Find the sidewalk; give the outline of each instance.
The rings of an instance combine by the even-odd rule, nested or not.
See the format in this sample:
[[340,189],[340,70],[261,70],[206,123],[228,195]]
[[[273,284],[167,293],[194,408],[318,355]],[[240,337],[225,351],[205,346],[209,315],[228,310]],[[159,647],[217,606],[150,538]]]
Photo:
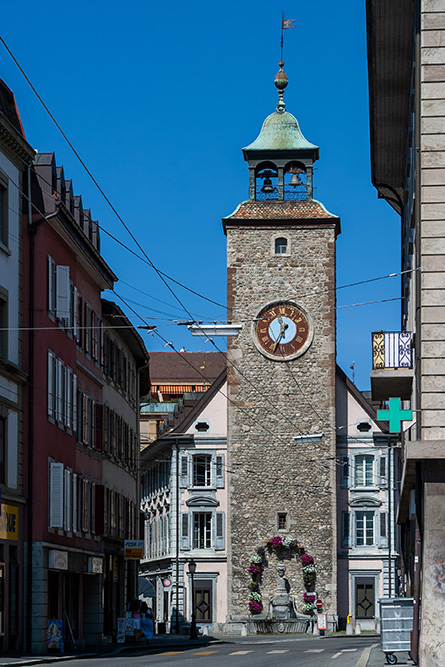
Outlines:
[[[374,645],[371,650],[366,662],[363,663],[363,667],[382,667],[387,664],[385,654],[381,649],[380,644]],[[410,659],[408,652],[398,652],[394,654],[397,658],[397,665],[404,665],[412,667],[415,663]]]

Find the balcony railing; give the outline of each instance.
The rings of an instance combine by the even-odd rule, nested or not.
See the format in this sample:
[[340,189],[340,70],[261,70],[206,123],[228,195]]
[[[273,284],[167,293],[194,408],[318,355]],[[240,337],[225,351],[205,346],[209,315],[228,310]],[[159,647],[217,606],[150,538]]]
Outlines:
[[410,332],[372,332],[372,339],[373,370],[406,368],[411,370],[412,366],[412,337]]

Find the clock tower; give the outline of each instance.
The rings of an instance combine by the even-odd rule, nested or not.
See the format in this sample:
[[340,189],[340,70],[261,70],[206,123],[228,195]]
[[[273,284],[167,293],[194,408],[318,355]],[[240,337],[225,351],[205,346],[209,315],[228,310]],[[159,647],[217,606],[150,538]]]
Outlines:
[[[228,466],[229,492],[228,545],[228,588],[229,622],[249,614],[249,600],[254,599],[249,571],[252,555],[272,537],[291,538],[313,556],[316,571],[315,592],[328,614],[336,614],[336,452],[335,395],[336,347],[335,244],[341,221],[313,197],[313,165],[319,156],[319,148],[305,139],[296,118],[286,110],[283,94],[288,82],[281,63],[275,82],[279,97],[275,112],[267,117],[257,139],[242,150],[249,169],[249,199],[240,203],[234,212],[222,220],[227,238],[228,320],[245,323],[240,334],[228,341]],[[300,559],[291,549],[266,549],[259,586],[263,613],[267,612],[269,600],[275,592],[277,559],[285,558],[287,578],[299,612],[308,611],[303,606],[304,587]]]

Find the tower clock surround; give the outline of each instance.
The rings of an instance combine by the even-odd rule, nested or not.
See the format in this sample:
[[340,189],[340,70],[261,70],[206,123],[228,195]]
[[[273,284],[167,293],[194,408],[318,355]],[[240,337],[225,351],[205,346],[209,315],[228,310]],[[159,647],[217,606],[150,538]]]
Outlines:
[[269,359],[276,361],[289,361],[297,358],[305,353],[312,343],[314,334],[313,320],[305,309],[292,300],[278,300],[268,304],[261,309],[252,325],[252,335],[254,343],[259,352]]

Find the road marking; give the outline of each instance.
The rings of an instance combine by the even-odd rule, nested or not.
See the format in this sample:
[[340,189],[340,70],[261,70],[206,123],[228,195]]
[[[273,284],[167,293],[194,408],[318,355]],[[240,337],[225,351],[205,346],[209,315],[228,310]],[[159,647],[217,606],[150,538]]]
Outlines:
[[183,653],[183,651],[170,651],[166,652],[162,652],[162,655],[173,655]]
[[197,653],[192,654],[194,655],[212,655],[210,654],[218,653],[218,651],[213,650],[211,651],[204,651]]
[[324,651],[326,649],[311,649],[304,651],[304,653],[320,653]]
[[348,652],[354,652],[358,650],[357,648],[353,648],[351,649],[342,649],[341,653]]
[[245,655],[251,652],[253,652],[253,650],[247,650],[243,651],[238,651],[230,653],[229,655]]
[[341,656],[341,652],[339,652],[331,656],[331,659],[334,659],[340,656]]
[[273,650],[266,653],[269,654],[282,654],[290,651],[288,650]]

